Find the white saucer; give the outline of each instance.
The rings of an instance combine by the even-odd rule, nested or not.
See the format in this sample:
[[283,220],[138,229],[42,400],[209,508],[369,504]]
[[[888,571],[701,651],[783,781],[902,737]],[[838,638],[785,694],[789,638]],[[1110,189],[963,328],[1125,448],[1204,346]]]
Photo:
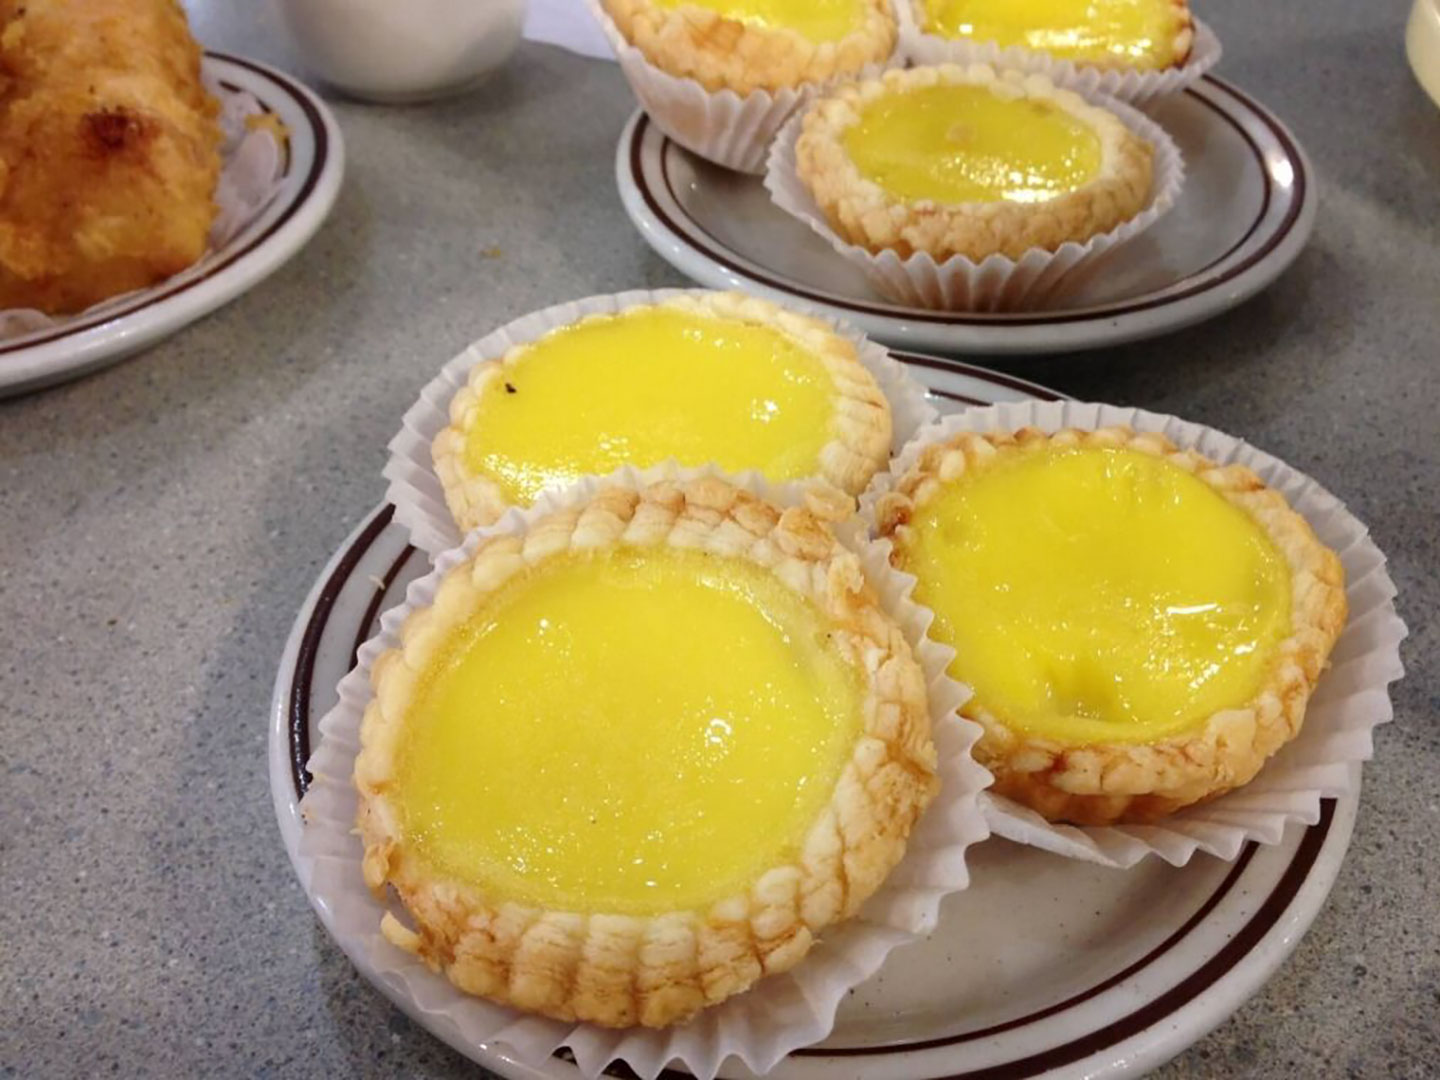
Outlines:
[[747,290],[780,302],[800,300],[823,309],[891,345],[950,353],[995,354],[1048,353],[1101,347],[1158,335],[1213,317],[1267,286],[1299,255],[1313,228],[1317,192],[1306,157],[1288,130],[1265,109],[1227,83],[1208,75],[1189,91],[1145,109],[1175,137],[1187,163],[1187,183],[1175,208],[1153,228],[1119,249],[1081,285],[1043,311],[1007,314],[940,313],[898,306],[874,294],[860,273],[806,226],[773,205],[759,178],[734,173],[699,159],[666,138],[639,112],[622,132],[616,159],[617,182],[624,207],[646,241],[676,268],[706,286]]
[[152,288],[135,293],[119,303],[50,328],[0,342],[0,397],[64,381],[133,355],[235,298],[283,265],[314,234],[329,213],[339,190],[344,168],[343,144],[338,126],[324,103],[310,91],[277,70],[247,59],[207,52],[202,62],[205,75],[230,89],[248,91],[268,110],[277,115],[290,134],[280,191],[263,212],[219,250],[207,253],[200,262]]
[[[900,949],[841,1006],[835,1030],[825,1044],[790,1055],[769,1075],[782,1080],[967,1078],[1104,1077],[1137,1073],[1167,1060],[1225,1020],[1279,967],[1317,914],[1335,879],[1350,838],[1359,795],[1325,801],[1316,826],[1293,826],[1275,846],[1249,845],[1233,864],[1200,855],[1179,869],[1152,859],[1129,871],[1116,871],[992,839],[971,850],[972,886],[946,903],[938,930],[927,942]],[[409,582],[429,569],[425,555],[410,546],[386,505],[355,530],[322,571],[295,621],[277,677],[270,716],[269,781],[282,836],[302,886],[312,898],[313,857],[298,854],[303,824],[298,807],[311,746],[319,743],[318,722],[336,701],[335,685],[354,663],[355,652],[375,631],[379,613],[400,601]],[[350,955],[360,972],[403,1011],[455,1049],[506,1078],[580,1080],[571,1062],[555,1056],[538,1069],[515,1060],[503,1046],[469,1044],[402,986],[385,981],[359,953]],[[1038,386],[960,363],[898,353],[946,412],[971,404],[1060,395]],[[319,919],[328,926],[332,914],[317,904]],[[721,1076],[746,1077],[744,1070],[723,1069]]]

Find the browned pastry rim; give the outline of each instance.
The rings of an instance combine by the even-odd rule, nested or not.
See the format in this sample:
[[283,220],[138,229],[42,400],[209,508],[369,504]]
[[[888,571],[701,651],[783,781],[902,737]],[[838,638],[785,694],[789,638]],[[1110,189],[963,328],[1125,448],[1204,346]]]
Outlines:
[[896,20],[887,0],[864,0],[863,18],[853,32],[835,42],[814,42],[792,29],[748,23],[697,5],[664,7],[647,0],[600,0],[622,35],[656,67],[678,77],[694,79],[709,91],[731,90],[738,94],[794,88],[855,74],[867,66],[887,60],[894,50],[897,36]]
[[[354,780],[361,799],[357,823],[365,848],[365,883],[377,893],[393,888],[415,928],[386,913],[381,928],[391,942],[418,955],[465,992],[557,1019],[619,1027],[672,1025],[800,962],[826,928],[854,915],[901,859],[912,827],[939,787],[924,676],[900,628],[884,611],[855,554],[841,545],[815,508],[779,508],[717,477],[637,488],[604,487],[585,503],[539,516],[518,532],[491,537],[445,575],[431,606],[411,612],[399,631],[402,645],[379,656],[370,672],[374,695],[364,712]],[[439,876],[408,845],[390,794],[418,680],[452,633],[467,623],[487,596],[530,567],[566,553],[662,546],[698,551],[760,565],[817,607],[841,653],[861,674],[861,730],[829,800],[792,860],[763,872],[746,893],[728,897],[703,910],[679,910],[655,916],[552,910],[490,898],[481,884]]]
[[[1049,435],[1035,428],[987,434],[963,432],[925,447],[913,465],[874,505],[877,530],[893,541],[892,564],[905,571],[911,521],[917,510],[939,494],[951,478],[985,469],[1003,453],[1032,453],[1050,446],[1125,448],[1158,457],[1196,477],[1248,515],[1265,532],[1289,567],[1292,581],[1292,629],[1278,645],[1263,684],[1251,700],[1217,713],[1191,731],[1143,744],[1071,744],[1018,731],[972,699],[961,711],[985,729],[975,751],[976,758],[996,775],[992,791],[1030,807],[1051,821],[1088,825],[1147,823],[1250,782],[1269,757],[1300,731],[1307,703],[1347,617],[1343,570],[1338,555],[1320,543],[1303,517],[1244,465],[1218,465],[1192,450],[1181,450],[1162,435],[1113,426],[1093,431],[1067,429]],[[962,657],[951,672],[963,681]]]
[[[889,459],[893,422],[889,402],[862,361],[853,342],[820,320],[794,312],[762,299],[729,292],[686,293],[656,303],[640,303],[616,313],[590,314],[573,326],[651,307],[670,308],[699,316],[765,326],[778,330],[821,361],[831,381],[836,400],[832,438],[820,448],[812,479],[821,480],[849,495],[858,495]],[[477,428],[479,404],[484,395],[504,393],[507,372],[526,357],[542,338],[515,345],[501,356],[478,362],[449,404],[450,423],[432,441],[432,459],[449,511],[462,532],[497,521],[511,505],[501,487],[488,476],[471,468],[465,459],[468,439],[485,437]],[[556,425],[568,423],[563,415],[547,418]]]
[[[1130,220],[1144,208],[1151,188],[1154,148],[1133,132],[1113,113],[1055,85],[1043,76],[996,70],[985,64],[947,65],[888,71],[878,78],[842,85],[814,102],[804,116],[795,152],[797,173],[832,228],[845,240],[875,253],[891,249],[902,258],[925,251],[939,263],[957,254],[977,262],[995,253],[1017,260],[1033,248],[1052,252],[1067,242],[1083,243]],[[882,97],[934,86],[968,86],[987,89],[1001,100],[1039,102],[1058,109],[1091,129],[1100,140],[1101,158],[1097,174],[1078,188],[1039,202],[1027,203],[1005,200],[956,203],[902,199],[863,175],[846,149],[844,137],[868,105]]]

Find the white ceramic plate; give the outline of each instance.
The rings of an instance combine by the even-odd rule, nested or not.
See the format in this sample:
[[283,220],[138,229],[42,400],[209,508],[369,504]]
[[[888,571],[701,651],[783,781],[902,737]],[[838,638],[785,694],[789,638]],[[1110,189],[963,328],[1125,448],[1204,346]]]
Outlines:
[[1207,76],[1189,91],[1145,108],[1176,140],[1187,163],[1187,183],[1176,206],[1153,228],[1116,250],[1077,287],[1043,311],[1006,314],[933,312],[896,305],[877,296],[859,272],[805,225],[774,206],[759,179],[707,164],[669,140],[639,112],[622,132],[616,159],[617,182],[624,207],[646,241],[677,269],[706,286],[747,290],[781,302],[800,300],[857,325],[873,337],[898,347],[971,354],[1043,353],[1089,349],[1159,335],[1213,317],[1263,289],[1299,255],[1313,227],[1317,193],[1307,159],[1291,134],[1265,109],[1226,82]]
[[218,251],[210,252],[194,266],[112,308],[33,333],[0,341],[0,397],[67,380],[133,355],[238,296],[277,269],[307,242],[329,213],[340,188],[344,159],[340,130],[326,106],[312,92],[276,70],[248,59],[207,52],[202,63],[205,74],[227,88],[251,92],[266,110],[275,113],[290,132],[281,189],[265,210]]
[[[1171,1057],[1223,1021],[1277,969],[1314,918],[1334,881],[1352,831],[1358,796],[1326,802],[1318,825],[1292,828],[1276,847],[1249,845],[1233,864],[1200,855],[1181,869],[1151,859],[1130,871],[1114,871],[994,839],[971,849],[972,886],[946,903],[937,932],[925,943],[900,949],[842,1005],[834,1033],[823,1045],[790,1055],[770,1076],[785,1080],[966,1078],[1097,1077],[1142,1071]],[[281,832],[302,884],[310,892],[307,864],[296,857],[303,824],[297,809],[319,720],[334,705],[336,684],[353,664],[356,649],[376,631],[378,614],[402,599],[406,586],[428,568],[385,506],[354,531],[320,574],[295,623],[276,679],[268,750],[271,788]],[[943,408],[1058,395],[1042,387],[952,361],[898,353]],[[508,1078],[579,1080],[574,1065],[556,1056],[541,1070],[516,1062],[502,1048],[468,1045],[453,1031],[421,1014],[407,994],[377,976],[362,957],[351,955],[359,970],[402,1010],[465,1055]]]

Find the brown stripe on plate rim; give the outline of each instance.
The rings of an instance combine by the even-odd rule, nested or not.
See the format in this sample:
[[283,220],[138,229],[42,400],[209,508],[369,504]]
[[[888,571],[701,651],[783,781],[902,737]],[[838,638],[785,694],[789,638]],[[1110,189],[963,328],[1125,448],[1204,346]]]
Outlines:
[[[989,382],[1022,392],[1042,401],[1058,401],[1069,397],[1045,386],[1002,372],[958,360],[945,359],[924,354],[911,353],[903,350],[890,349],[891,356],[908,366],[924,367],[945,373],[955,373],[969,375],[985,382]],[[962,396],[951,391],[925,386],[926,393],[973,405],[988,405],[994,403]]]
[[356,540],[346,551],[322,587],[308,621],[298,649],[289,697],[288,719],[291,773],[297,798],[302,797],[308,788],[310,776],[305,767],[310,755],[310,697],[319,646],[335,603],[358,563],[393,518],[394,506],[387,504],[372,517]]
[[[1252,136],[1231,116],[1210,99],[1191,90],[1186,91],[1233,127],[1258,161],[1262,179],[1262,196],[1258,212],[1240,238],[1218,257],[1166,288],[1173,288],[1187,281],[1196,281],[1195,285],[1175,293],[1149,300],[1135,301],[1137,305],[1159,306],[1192,296],[1228,279],[1223,277],[1208,281],[1200,280],[1215,267],[1222,264],[1245,246],[1257,232],[1269,210],[1272,200],[1273,184],[1265,165],[1264,155]],[[877,315],[889,313],[891,317],[957,324],[996,325],[1029,325],[1037,323],[1080,321],[1106,316],[1131,313],[1140,307],[1124,307],[1122,302],[1049,316],[1031,316],[1015,313],[972,313],[966,316],[922,312],[897,305],[862,304],[841,299],[838,303]],[[670,152],[677,145],[667,139],[661,146],[661,175],[667,194],[676,206],[685,209],[675,190],[669,171]],[[724,243],[695,218],[689,217],[695,228],[722,251],[726,250]],[[711,251],[712,256],[737,273],[748,272],[723,255]],[[1291,223],[1283,220],[1273,237],[1275,245],[1288,233]],[[778,278],[762,279],[773,288],[785,288]],[[1298,203],[1291,207],[1298,217]],[[805,293],[814,297],[826,294]],[[1262,249],[1260,257],[1268,250]]]
[[[312,164],[297,193],[281,214],[259,235],[200,274],[166,288],[163,282],[147,291],[162,290],[135,299],[130,305],[85,321],[77,319],[38,337],[27,337],[0,345],[0,355],[24,350],[97,328],[168,300],[223,272],[267,241],[296,214],[309,199],[329,159],[329,138],[323,119],[306,92],[284,76],[239,57],[207,50],[205,56],[247,69],[269,80],[292,97],[302,110],[314,133],[315,155]],[[292,160],[288,143],[286,149],[287,174]]]
[[358,664],[358,654],[361,648],[378,630],[377,622],[380,612],[380,607],[401,570],[417,550],[413,545],[407,543],[380,581],[362,617],[352,649],[347,667],[347,673]]
[[[1267,244],[1224,276],[1200,282],[1180,292],[1127,306],[1121,303],[1050,316],[996,313],[973,313],[963,316],[952,313],[937,313],[891,305],[861,303],[827,293],[816,292],[783,279],[764,276],[730,259],[726,253],[730,249],[692,216],[687,218],[715,247],[706,252],[680,230],[639,181],[639,144],[650,119],[643,115],[632,137],[631,162],[637,185],[650,208],[680,237],[728,269],[774,288],[819,302],[879,316],[953,325],[1030,325],[1080,321],[1125,314],[1176,302],[1224,283],[1267,255],[1289,232],[1302,204],[1305,189],[1303,169],[1293,145],[1276,123],[1252,101],[1218,78],[1207,76],[1208,80],[1250,106],[1287,147],[1287,157],[1293,157],[1297,197]],[[1240,239],[1215,260],[1174,284],[1201,277],[1242,248],[1256,234],[1272,202],[1273,185],[1263,154],[1251,135],[1215,102],[1191,89],[1185,91],[1229,123],[1249,146],[1259,165],[1263,184],[1260,210]],[[669,152],[676,145],[662,134],[660,161],[661,177],[666,191],[675,206],[685,209],[676,192],[669,171]]]
[[[1235,968],[1281,920],[1309,876],[1333,825],[1337,799],[1322,798],[1320,820],[1308,828],[1280,879],[1243,928],[1201,966],[1156,999],[1098,1030],[1037,1054],[956,1074],[915,1075],[913,1080],[1026,1080],[1093,1056],[1151,1028],[1189,1004]],[[888,1056],[922,1052],[1036,1022],[1093,997],[1156,961],[1196,927],[1240,880],[1259,847],[1254,841],[1248,843],[1236,864],[1212,896],[1182,928],[1135,965],[1097,987],[1060,1004],[984,1031],[948,1039],[877,1047],[832,1050],[804,1049],[792,1052],[797,1056],[834,1057]],[[683,1080],[692,1074],[668,1068],[659,1075],[670,1080]],[[629,1070],[606,1075],[629,1076]]]
[[[1175,931],[1143,956],[1103,981],[1055,1004],[1018,1018],[956,1035],[900,1044],[903,1052],[914,1052],[960,1044],[990,1037],[1048,1018],[1092,999],[1141,971],[1174,947],[1197,927],[1231,891],[1257,852],[1259,846],[1251,840],[1245,847],[1225,877],[1203,904]],[[875,1047],[803,1048],[793,1053],[802,1056],[870,1056],[891,1052],[894,1047]]]
[[[1219,275],[1171,295],[1054,315],[982,314],[961,315],[858,302],[832,294],[818,292],[737,264],[724,253],[728,250],[693,218],[688,218],[702,234],[721,247],[717,250],[702,248],[660,205],[645,180],[640,158],[640,143],[651,121],[643,112],[631,135],[630,158],[631,178],[651,213],[690,248],[744,278],[788,294],[836,308],[882,317],[957,326],[1050,325],[1110,318],[1165,306],[1217,288],[1250,269],[1274,251],[1292,230],[1308,195],[1308,179],[1305,166],[1295,143],[1283,126],[1263,107],[1229,83],[1207,74],[1201,81],[1229,94],[1243,105],[1273,134],[1283,149],[1294,175],[1292,199],[1282,220],[1256,251]],[[1196,274],[1202,274],[1229,257],[1253,237],[1272,201],[1273,182],[1262,153],[1250,134],[1220,106],[1192,88],[1185,90],[1236,128],[1258,160],[1264,186],[1261,211],[1239,242]],[[683,207],[670,184],[667,155],[669,140],[663,136],[660,164],[662,177],[676,206]]]
[[[1281,920],[1305,883],[1331,831],[1338,800],[1322,798],[1320,820],[1306,829],[1295,853],[1281,878],[1245,926],[1196,971],[1152,1001],[1124,1017],[1088,1035],[1027,1058],[929,1080],[1026,1080],[1077,1062],[1112,1047],[1162,1022],[1211,988],[1240,963]],[[1248,853],[1256,847],[1253,842],[1247,848]]]

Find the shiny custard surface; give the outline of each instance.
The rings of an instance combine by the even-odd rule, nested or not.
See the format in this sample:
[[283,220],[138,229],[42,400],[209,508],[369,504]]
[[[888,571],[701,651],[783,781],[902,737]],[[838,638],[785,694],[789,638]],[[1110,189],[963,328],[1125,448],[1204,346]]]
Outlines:
[[1165,68],[1175,62],[1175,43],[1184,21],[1179,7],[1171,0],[925,0],[925,30],[943,36],[996,42],[1003,47],[1022,46],[1071,60],[1116,64],[1145,69]]
[[898,199],[953,204],[1001,201],[1040,203],[1083,186],[1098,174],[1102,157],[1100,139],[1091,127],[1047,101],[1001,99],[984,86],[938,85],[883,95],[863,107],[859,118],[842,136],[845,150],[862,175]]
[[567,484],[585,475],[609,473],[626,463],[642,467],[673,458],[685,466],[716,462],[728,471],[759,470],[771,480],[786,481],[817,474],[821,448],[835,436],[837,389],[822,360],[778,328],[658,306],[638,309],[562,327],[540,339],[485,389],[465,423],[465,462],[470,471],[491,478],[511,504],[529,505],[544,488]]
[[698,909],[747,889],[764,870],[795,857],[807,831],[827,804],[860,731],[864,682],[831,640],[823,612],[767,571],[747,561],[659,547],[555,557],[508,581],[439,652],[407,713],[393,794],[406,836],[423,862],[449,877],[479,885],[491,902],[514,901],[558,910],[647,914]]
[[915,598],[937,612],[932,634],[957,649],[951,673],[975,689],[975,702],[1015,730],[1069,744],[1147,742],[1184,733],[1223,709],[1246,704],[1262,685],[1278,644],[1290,633],[1290,576],[1283,558],[1256,522],[1202,481],[1158,457],[1127,449],[1049,447],[1035,451],[1001,450],[1002,459],[952,482],[917,510],[903,548],[903,566],[919,578]]
[[657,5],[663,8],[697,7],[712,11],[724,17],[766,29],[789,29],[816,43],[839,41],[859,29],[863,24],[866,7],[862,0],[656,0]]

